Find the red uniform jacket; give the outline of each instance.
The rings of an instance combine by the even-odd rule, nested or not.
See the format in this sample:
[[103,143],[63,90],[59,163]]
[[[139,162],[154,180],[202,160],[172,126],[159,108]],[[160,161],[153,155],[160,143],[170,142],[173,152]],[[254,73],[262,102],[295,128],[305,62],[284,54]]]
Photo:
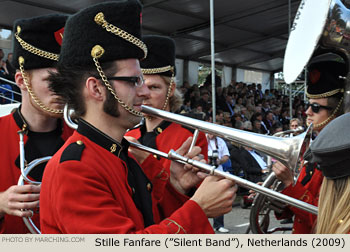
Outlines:
[[[137,139],[141,144],[161,151],[167,154],[171,149],[176,150],[190,137],[193,136],[194,131],[193,131],[178,124],[165,121],[163,121],[151,132],[147,132],[145,123],[142,123],[125,134],[127,136],[131,136]],[[152,182],[154,184],[164,185],[163,181],[167,181],[170,176],[170,170],[171,160],[150,155],[142,165],[143,170],[147,176]],[[175,191],[177,190],[164,190],[164,193],[158,193],[158,198],[155,194],[155,200],[159,201],[168,206],[166,208],[162,208],[160,212],[159,211],[160,216],[155,216],[155,220],[156,222],[171,215],[173,211],[180,207],[186,199],[182,202],[174,199],[169,193],[176,193],[180,198],[180,194]],[[208,145],[206,137],[204,133],[200,131],[195,145],[201,147],[201,153],[204,157],[208,161]],[[152,169],[147,169],[149,167]],[[152,165],[148,164],[152,163]]]
[[[135,128],[129,131],[124,135],[131,136],[139,140],[141,144],[158,150],[167,153],[172,149],[177,150],[189,137],[193,136],[193,132],[189,129],[182,126],[178,124],[164,121],[151,132],[146,132],[145,124],[142,124]],[[154,174],[155,170],[146,171],[145,169],[144,171],[151,181],[154,182],[154,179],[165,179],[169,178],[170,174],[170,168],[171,160],[163,158],[153,158],[153,162],[158,162],[160,166],[162,166],[165,168],[158,174]],[[208,145],[206,137],[204,133],[200,131],[198,138],[195,145],[201,147],[201,153],[205,158],[205,160],[208,160]]]
[[[164,203],[148,198],[157,194],[159,190],[174,190],[167,181],[162,181],[167,185],[156,183],[152,185],[144,174],[139,166],[135,166],[136,161],[128,156],[127,151],[128,146],[124,140],[121,144],[116,142],[86,122],[80,120],[78,129],[48,163],[44,174],[40,197],[40,207],[41,229],[43,233],[113,233],[117,234],[132,233],[213,233],[212,228],[205,214],[196,202],[189,200],[167,218],[156,224],[152,224],[150,209],[154,216],[159,215],[151,204],[159,204],[160,208]],[[178,201],[183,202],[176,193],[170,192],[171,197]]]
[[[17,132],[22,129],[23,125],[25,122],[18,109],[14,113],[0,118],[0,133],[1,131],[0,143],[1,148],[0,155],[0,159],[1,163],[0,168],[0,192],[3,192],[13,185],[17,185],[21,173],[19,163],[19,136]],[[34,133],[29,131],[28,134],[24,134],[25,155],[28,163],[34,159],[53,155],[63,144],[66,139],[72,134],[73,130],[59,120],[58,128],[53,132],[54,138],[54,142],[48,142],[48,146],[43,146],[43,148],[38,148],[33,141],[29,141],[33,135],[32,139],[40,137],[44,138],[49,136],[50,133]],[[4,217],[0,222],[0,233],[28,233],[29,231],[23,222],[22,218],[9,215],[5,215]],[[41,176],[43,171],[44,165],[41,167],[36,167],[30,175],[36,179],[41,180]],[[35,214],[33,219],[37,226],[39,226],[39,219],[38,214]]]
[[[316,206],[318,205],[319,193],[321,185],[323,180],[323,176],[321,171],[315,168],[317,164],[313,164],[311,168],[307,170],[306,166],[303,166],[298,180],[294,186],[291,185],[283,190],[282,193],[305,202]],[[313,232],[313,230],[317,216],[312,214],[308,212],[295,207],[288,207],[294,214],[293,234],[308,234]],[[309,177],[309,181],[305,183],[306,177]]]

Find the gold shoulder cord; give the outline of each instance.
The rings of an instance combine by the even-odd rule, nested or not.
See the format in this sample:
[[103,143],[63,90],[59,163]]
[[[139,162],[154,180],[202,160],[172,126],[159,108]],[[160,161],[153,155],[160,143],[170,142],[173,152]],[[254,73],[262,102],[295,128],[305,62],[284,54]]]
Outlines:
[[150,68],[144,69],[146,68],[141,69],[143,74],[147,75],[148,74],[150,75],[163,73],[169,71],[173,72],[172,73],[172,75],[169,87],[168,88],[165,102],[163,106],[162,110],[165,110],[168,104],[172,87],[172,86],[175,82],[174,73],[174,67],[169,65],[168,66],[157,68]]
[[135,110],[127,105],[119,98],[110,84],[107,78],[102,69],[98,60],[104,53],[104,49],[99,45],[95,45],[91,51],[91,55],[92,57],[98,72],[102,80],[107,88],[111,93],[117,101],[125,110],[134,115],[141,117],[143,116],[141,112]]
[[28,91],[28,92],[35,103],[43,110],[51,113],[58,114],[63,114],[63,110],[53,109],[46,106],[45,106],[35,94],[32,90],[30,85],[29,84],[26,73],[24,69],[24,59],[21,55],[18,60],[19,62],[20,70],[22,74],[24,82],[25,85]]

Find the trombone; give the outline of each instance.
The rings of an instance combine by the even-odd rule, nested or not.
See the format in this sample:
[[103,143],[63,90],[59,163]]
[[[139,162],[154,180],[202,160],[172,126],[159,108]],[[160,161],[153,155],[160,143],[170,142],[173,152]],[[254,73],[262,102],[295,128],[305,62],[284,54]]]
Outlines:
[[[250,189],[252,189],[258,192],[266,195],[283,202],[317,215],[318,208],[297,199],[287,196],[265,187],[259,185],[231,174],[222,171],[216,170],[216,167],[191,159],[182,156],[178,154],[173,150],[170,150],[168,154],[130,141],[130,146],[159,156],[165,158],[184,164],[190,164],[211,175],[217,175],[234,181],[241,186]],[[166,113],[159,117],[169,121],[173,121],[209,133],[215,134],[213,130],[209,130],[203,126],[196,128],[188,121],[198,121],[197,124],[205,124],[208,128],[217,126],[221,128],[222,126],[216,125],[198,120],[179,115],[145,106],[142,106],[142,112],[156,116],[158,116],[157,111]],[[71,120],[70,115],[73,112],[66,106],[64,110],[64,118],[68,126],[77,129],[77,124]],[[277,145],[281,140],[278,138],[272,142]],[[263,137],[269,139],[273,137],[266,137],[256,134],[259,137]],[[249,142],[254,142],[251,138]],[[224,127],[230,130],[234,129]],[[227,134],[226,130],[224,134]],[[240,132],[239,130],[235,130]]]
[[132,147],[169,159],[178,162],[182,164],[190,164],[211,175],[219,176],[235,181],[239,185],[246,188],[251,189],[275,199],[299,208],[310,212],[317,215],[318,208],[312,205],[308,204],[304,202],[277,192],[268,188],[259,185],[226,172],[218,170],[216,170],[216,167],[191,159],[185,157],[178,154],[173,150],[170,150],[168,154],[142,145],[137,143],[129,142]]
[[[311,138],[312,126],[309,127],[304,133],[292,138],[281,138],[248,132],[210,123],[161,110],[142,105],[140,110],[144,113],[159,117],[165,120],[173,122],[198,130],[225,138],[234,142],[260,151],[266,154],[274,157],[293,170],[294,174],[297,174],[297,166],[299,158],[302,154],[302,150],[306,149]],[[234,181],[241,186],[250,189],[254,190],[272,198],[283,202],[317,215],[318,208],[314,206],[264,187],[228,173],[217,171],[210,166],[202,163],[197,167],[214,175],[218,175]],[[188,162],[192,162],[183,157],[182,158],[175,156],[178,154],[170,152],[169,157],[173,160],[180,160]]]
[[296,175],[298,161],[303,151],[307,148],[311,138],[312,126],[309,126],[307,130],[303,134],[290,138],[286,138],[282,139],[277,137],[263,135],[259,134],[235,129],[195,119],[161,110],[142,105],[141,109],[143,113],[148,114],[173,122],[214,135],[227,139],[243,146],[249,147],[260,151],[275,158],[281,162],[286,166],[292,169]]

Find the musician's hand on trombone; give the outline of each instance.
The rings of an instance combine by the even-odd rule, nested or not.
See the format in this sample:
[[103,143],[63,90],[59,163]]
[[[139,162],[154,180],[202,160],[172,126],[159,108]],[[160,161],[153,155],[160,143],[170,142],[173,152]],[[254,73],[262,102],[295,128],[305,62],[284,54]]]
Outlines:
[[[207,175],[201,172],[195,167],[189,164],[184,165],[174,161],[171,162],[170,171],[171,175],[170,176],[170,181],[175,188],[181,193],[186,194],[189,190],[198,185],[201,180]],[[203,159],[203,155],[200,154],[201,148],[195,145],[189,153],[188,151],[192,141],[192,137],[189,137],[176,152],[181,155],[189,158],[195,160],[205,163],[207,161]]]
[[277,179],[278,179],[284,183],[285,187],[287,187],[293,183],[294,181],[293,175],[291,170],[280,162],[278,161],[274,163],[272,167],[273,172],[276,174]]
[[[128,151],[130,152],[139,163],[140,164],[142,164],[147,158],[150,154],[149,152],[144,151],[134,148],[130,147]],[[134,142],[135,143],[140,144],[134,137],[128,136],[124,136],[124,138],[130,142]]]
[[194,195],[191,199],[195,201],[202,209],[208,218],[220,216],[231,211],[233,202],[236,196],[236,193],[238,188],[234,181],[220,177],[216,176],[207,176],[203,181],[200,186],[196,191]]
[[30,217],[33,215],[33,211],[29,210],[39,207],[39,201],[41,185],[26,185],[20,186],[14,185],[10,187],[5,191],[0,193],[0,217],[5,214],[13,215],[20,217]]
[[[249,194],[248,199],[254,199],[257,193],[255,190],[249,190]],[[255,184],[261,185],[264,183],[262,182],[258,182]]]

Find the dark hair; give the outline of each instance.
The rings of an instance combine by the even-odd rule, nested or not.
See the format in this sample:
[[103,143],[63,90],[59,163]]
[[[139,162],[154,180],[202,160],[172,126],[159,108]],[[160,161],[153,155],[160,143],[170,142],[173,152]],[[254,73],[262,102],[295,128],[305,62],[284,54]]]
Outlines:
[[[327,112],[329,113],[327,114],[331,115],[337,107],[338,106],[341,99],[343,95],[342,93],[341,95],[337,95],[329,97],[328,96],[327,102],[328,106],[332,108],[332,110]],[[340,108],[338,110],[335,115],[336,118],[344,113],[344,108],[343,104],[340,104]]]
[[[81,67],[77,66],[73,67],[66,67],[62,65],[57,68],[57,72],[50,72],[49,80],[50,82],[49,88],[63,99],[75,112],[75,116],[80,117],[86,113],[85,103],[82,92],[85,83],[84,82],[88,77],[93,76],[99,76],[96,67]],[[108,62],[100,64],[106,76],[114,75],[117,71],[116,62]],[[106,93],[111,95],[109,91]]]

